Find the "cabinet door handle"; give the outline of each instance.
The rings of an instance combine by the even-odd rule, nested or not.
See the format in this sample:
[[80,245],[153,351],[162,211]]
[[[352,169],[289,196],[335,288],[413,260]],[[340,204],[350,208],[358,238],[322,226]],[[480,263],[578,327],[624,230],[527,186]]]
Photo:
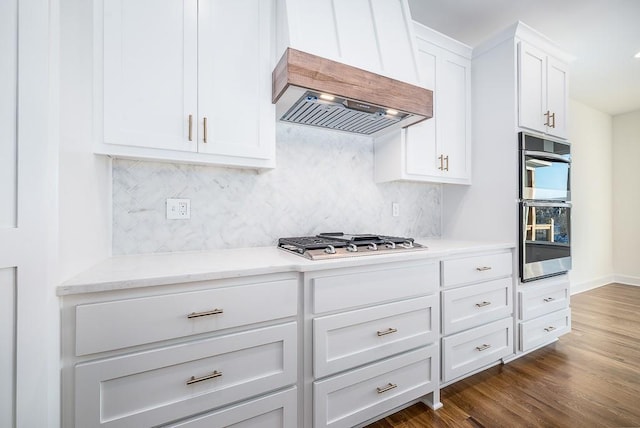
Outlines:
[[550,115],[551,123],[550,127],[553,128],[555,128],[556,121],[555,120],[555,112]]
[[192,375],[190,379],[186,381],[186,384],[189,385],[200,382],[216,378],[222,376],[222,372],[216,370],[211,373],[207,375],[197,378],[193,376]]
[[545,303],[546,302],[551,302],[555,300],[553,297],[548,297],[543,299]]
[[543,329],[547,332],[550,332],[556,329],[556,327],[552,326],[550,326]]
[[377,387],[376,389],[378,394],[381,394],[397,387],[397,384],[388,383],[388,384],[383,387]]
[[493,268],[489,266],[483,266],[481,267],[477,267],[476,270],[480,272],[485,271],[491,270]]
[[207,140],[208,130],[207,119],[205,116],[203,119],[203,126],[204,130],[203,135],[203,142],[205,143],[209,142]]
[[446,163],[444,170],[447,171],[449,171],[449,156],[445,156],[447,157],[444,157],[444,159]]
[[381,331],[377,331],[377,336],[383,336],[397,332],[397,329],[393,328],[388,328],[387,330]]
[[193,123],[193,116],[191,113],[188,117],[188,141],[193,141],[192,129]]
[[491,304],[492,303],[488,301],[484,301],[480,303],[476,303],[475,306],[479,308],[482,307],[487,306]]
[[546,122],[545,120],[544,126],[550,126],[550,112],[548,109],[547,111],[544,115],[546,118]]
[[477,351],[481,352],[490,348],[492,346],[489,344],[484,344],[475,348]]
[[438,158],[440,162],[440,165],[438,169],[440,170],[444,170],[444,165],[443,163],[444,159],[444,155],[440,155]]
[[208,311],[201,312],[195,313],[197,312],[193,312],[187,315],[187,318],[192,319],[190,318],[195,318],[209,316],[213,315],[222,314],[223,313],[223,309],[219,309],[218,308]]

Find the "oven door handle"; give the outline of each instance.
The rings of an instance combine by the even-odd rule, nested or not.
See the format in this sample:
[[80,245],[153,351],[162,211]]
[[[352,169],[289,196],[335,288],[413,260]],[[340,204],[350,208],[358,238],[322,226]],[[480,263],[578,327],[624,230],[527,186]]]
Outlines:
[[524,207],[552,207],[571,208],[572,204],[569,202],[559,202],[543,201],[527,200],[523,200],[522,203]]
[[561,155],[556,154],[547,152],[536,151],[532,151],[524,150],[523,153],[525,156],[529,156],[537,158],[544,159],[561,162],[569,164],[571,163],[571,160],[566,158]]

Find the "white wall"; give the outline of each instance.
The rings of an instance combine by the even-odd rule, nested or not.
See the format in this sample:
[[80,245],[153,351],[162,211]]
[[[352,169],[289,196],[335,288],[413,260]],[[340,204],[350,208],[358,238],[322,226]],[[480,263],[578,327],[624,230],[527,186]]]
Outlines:
[[111,247],[111,165],[109,158],[93,155],[92,150],[92,27],[93,17],[92,2],[81,0],[60,0],[60,68],[61,80],[59,178],[59,255],[58,266],[59,280],[63,281],[110,255]]
[[612,178],[614,162],[612,152],[612,117],[606,114],[571,99],[569,109],[569,140],[572,145],[572,251],[573,268],[570,274],[572,293],[607,284],[613,281],[613,241],[611,232],[613,225],[612,197],[613,189]]
[[613,117],[613,162],[615,167],[613,171],[613,234],[614,248],[613,252],[616,281],[640,286],[640,189],[640,111],[630,113]]

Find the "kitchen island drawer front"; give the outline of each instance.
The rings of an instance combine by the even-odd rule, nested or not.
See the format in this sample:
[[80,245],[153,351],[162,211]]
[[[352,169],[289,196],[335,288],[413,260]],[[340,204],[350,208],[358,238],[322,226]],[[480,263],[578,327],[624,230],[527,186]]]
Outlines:
[[521,287],[519,292],[520,316],[520,320],[529,320],[555,311],[564,309],[569,306],[570,285],[568,280],[563,279],[543,286],[534,283],[530,283]]
[[503,318],[511,314],[513,310],[512,277],[501,279],[448,290],[442,291],[443,313],[443,334],[447,335]]
[[191,419],[174,424],[165,425],[161,428],[222,428],[232,426],[236,428],[297,428],[298,424],[297,417],[297,391],[295,387],[285,391],[263,397]]
[[313,388],[314,416],[314,427],[351,427],[433,391],[438,387],[438,346],[432,345],[358,369],[323,380],[314,382]]
[[513,353],[513,319],[509,317],[489,324],[447,337],[442,338],[443,366],[443,381],[448,382],[482,367],[495,362]]
[[297,376],[297,328],[294,322],[215,338],[207,339],[75,365],[75,389],[76,427],[131,427],[154,426],[219,407],[295,383]]
[[526,351],[547,343],[562,335],[570,332],[571,328],[571,313],[569,308],[528,321],[520,323],[520,347],[522,351]]
[[271,282],[259,283],[206,290],[81,305],[76,306],[76,355],[80,356],[100,352],[239,326],[292,316],[296,315],[298,303],[297,280],[282,280]]
[[355,307],[381,303],[388,301],[435,293],[439,286],[439,268],[435,261],[421,264],[382,269],[371,268],[359,272],[334,275],[312,277],[312,284],[313,306],[314,314]]
[[314,377],[319,378],[344,370],[435,342],[438,336],[439,306],[437,296],[433,295],[419,298],[398,302],[313,319],[313,351]]
[[444,287],[449,287],[488,280],[511,276],[513,268],[513,262],[511,251],[494,254],[486,254],[442,261],[442,282]]

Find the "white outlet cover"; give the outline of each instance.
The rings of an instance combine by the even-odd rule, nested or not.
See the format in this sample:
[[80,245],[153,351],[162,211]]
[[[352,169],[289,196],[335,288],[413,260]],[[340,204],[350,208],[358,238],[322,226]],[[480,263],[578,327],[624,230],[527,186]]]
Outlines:
[[170,198],[166,200],[166,219],[190,219],[190,199],[178,199]]

